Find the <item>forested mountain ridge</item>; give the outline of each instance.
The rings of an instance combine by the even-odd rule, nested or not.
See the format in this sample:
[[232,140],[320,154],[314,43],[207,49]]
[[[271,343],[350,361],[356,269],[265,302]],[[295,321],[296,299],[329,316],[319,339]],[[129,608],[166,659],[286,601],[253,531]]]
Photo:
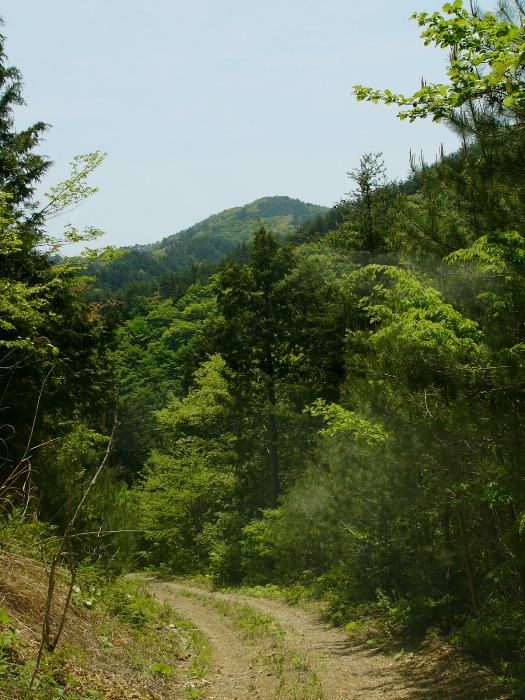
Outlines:
[[168,273],[183,273],[196,264],[215,264],[249,239],[261,224],[275,232],[278,237],[284,237],[294,232],[299,225],[317,215],[328,211],[327,207],[307,203],[284,196],[262,197],[244,206],[232,208],[211,216],[189,228],[172,235],[156,243],[123,248],[127,254],[115,261],[103,264],[93,263],[88,272],[97,278],[97,288],[105,288],[114,292],[134,283],[141,283],[143,292],[146,284]]
[[298,225],[320,213],[326,212],[328,207],[307,203],[284,196],[275,196],[271,197],[263,197],[241,207],[232,208],[211,216],[187,229],[164,239],[159,243],[154,245],[154,249],[164,251],[165,255],[179,240],[187,240],[208,235],[230,239],[237,245],[249,239],[261,224],[279,236],[293,232]]

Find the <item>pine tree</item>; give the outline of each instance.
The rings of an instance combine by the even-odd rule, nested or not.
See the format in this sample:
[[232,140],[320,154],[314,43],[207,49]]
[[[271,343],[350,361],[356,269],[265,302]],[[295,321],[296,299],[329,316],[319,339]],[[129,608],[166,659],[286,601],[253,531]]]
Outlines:
[[[8,195],[11,203],[15,210],[31,210],[33,204],[32,200],[36,187],[51,165],[51,160],[34,152],[35,147],[39,145],[48,127],[44,122],[39,122],[18,132],[14,126],[14,109],[25,104],[22,94],[22,75],[16,67],[9,66],[5,50],[5,37],[0,34],[0,190]],[[4,24],[0,18],[0,27]]]
[[[105,400],[104,395],[112,381],[108,347],[115,330],[114,317],[104,318],[82,301],[80,294],[81,281],[77,277],[78,271],[66,263],[56,263],[49,253],[50,238],[46,236],[44,225],[47,216],[57,214],[80,201],[94,190],[84,185],[85,176],[101,161],[101,154],[75,158],[72,178],[52,189],[48,206],[39,209],[34,199],[36,187],[51,165],[50,160],[35,151],[48,127],[41,121],[21,131],[15,129],[14,108],[23,104],[21,75],[17,68],[8,66],[4,49],[5,39],[0,35],[0,457],[0,497],[30,483],[31,463],[35,458],[34,446],[56,438],[65,433],[74,421],[99,411]],[[72,229],[69,233],[73,239],[82,239],[82,235]],[[40,475],[40,487],[47,488],[45,474]]]

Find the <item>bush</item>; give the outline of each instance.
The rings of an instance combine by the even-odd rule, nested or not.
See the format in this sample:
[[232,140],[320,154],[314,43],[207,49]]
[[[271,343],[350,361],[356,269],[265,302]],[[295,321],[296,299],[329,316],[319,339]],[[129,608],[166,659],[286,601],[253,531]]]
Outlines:
[[139,594],[138,586],[131,580],[118,579],[105,590],[103,594],[103,601],[111,613],[117,616],[122,620],[134,627],[141,628],[146,627],[151,623],[155,621],[158,615],[157,610],[157,605],[154,600],[143,595]]
[[263,510],[262,518],[254,519],[242,529],[243,537],[241,544],[242,568],[247,585],[262,585],[272,580],[272,575],[274,571],[278,552],[275,534],[275,525],[281,521],[281,510]]
[[479,616],[469,618],[462,627],[453,637],[452,641],[458,644],[465,651],[481,661],[489,663],[500,671],[516,675],[525,681],[525,670],[522,663],[525,653],[525,614],[503,601],[492,601]]

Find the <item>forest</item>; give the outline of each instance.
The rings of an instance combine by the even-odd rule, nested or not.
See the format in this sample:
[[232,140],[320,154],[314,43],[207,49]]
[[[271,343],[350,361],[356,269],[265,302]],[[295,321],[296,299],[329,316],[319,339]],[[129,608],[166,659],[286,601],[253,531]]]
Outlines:
[[457,0],[435,13],[415,12],[425,42],[444,49],[449,83],[425,84],[408,96],[356,85],[355,99],[394,105],[400,119],[443,121],[460,139],[457,151],[428,160],[412,158],[410,177],[391,182],[381,153],[365,153],[349,172],[349,196],[329,210],[286,198],[267,198],[153,245],[125,251],[89,249],[83,256],[63,257],[63,242],[96,239],[98,231],[66,229],[63,241],[48,235],[46,223],[91,195],[88,177],[104,157],[99,152],[74,159],[70,177],[37,202],[34,193],[52,164],[37,153],[47,127],[43,122],[17,131],[13,112],[23,101],[21,75],[0,49],[0,552],[46,540],[51,596],[54,566],[68,569],[73,586],[77,571],[90,566],[106,579],[137,570],[205,579],[217,587],[256,587],[326,601],[332,623],[348,627],[372,618],[387,637],[412,638],[436,632],[523,690],[525,674],[525,8],[520,1],[502,0],[496,10],[484,13]]

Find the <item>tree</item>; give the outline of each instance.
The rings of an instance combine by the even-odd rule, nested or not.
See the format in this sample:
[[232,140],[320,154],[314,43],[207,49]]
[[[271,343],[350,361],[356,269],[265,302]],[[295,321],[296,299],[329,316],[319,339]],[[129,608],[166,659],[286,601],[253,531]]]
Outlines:
[[204,327],[208,327],[216,314],[212,288],[195,284],[189,288],[184,296],[175,303],[171,300],[161,301],[157,298],[136,297],[129,313],[130,318],[123,324],[119,332],[117,358],[121,383],[120,404],[120,414],[122,425],[116,439],[115,458],[120,461],[129,481],[141,470],[155,443],[155,413],[165,407],[168,395],[180,396],[184,394],[186,374],[192,375],[197,367],[187,368],[188,358],[196,345],[199,352],[204,344],[199,339]]
[[149,558],[156,563],[171,566],[179,572],[193,572],[201,565],[207,565],[219,540],[219,533],[215,533],[222,514],[232,510],[236,485],[235,470],[235,436],[231,431],[232,401],[227,382],[225,361],[218,355],[214,355],[196,372],[194,386],[185,398],[181,399],[172,394],[163,409],[157,412],[157,443],[149,458],[137,490],[142,522],[148,541],[154,545]]
[[[33,249],[22,256],[26,226],[14,218],[9,205],[0,214],[0,240],[3,244],[0,259],[0,288],[2,292],[0,332],[0,378],[1,406],[4,425],[10,426],[9,440],[3,442],[2,484],[18,485],[34,457],[33,448],[60,434],[81,416],[102,410],[108,403],[108,388],[114,383],[109,346],[115,336],[116,320],[113,315],[104,316],[83,302],[79,294],[82,283],[73,267],[65,265],[54,266],[48,256]],[[45,488],[45,479],[42,475],[39,486]],[[19,265],[24,265],[19,275]]]
[[276,410],[277,402],[276,390],[278,378],[282,376],[289,361],[292,341],[286,305],[286,290],[283,282],[294,266],[293,257],[289,248],[281,248],[274,236],[262,227],[254,236],[249,266],[241,267],[233,263],[217,276],[217,299],[218,307],[225,320],[222,336],[224,357],[237,375],[246,377],[253,388],[258,385],[262,388],[263,402],[262,420],[269,462],[270,506],[275,507],[279,498],[280,474],[277,442],[278,434]]
[[[71,176],[63,183],[51,188],[45,206],[39,207],[33,198],[35,188],[50,166],[48,159],[34,152],[47,126],[41,122],[20,132],[14,129],[14,107],[23,104],[21,76],[17,69],[5,65],[4,37],[0,37],[0,368],[0,411],[2,430],[0,472],[1,495],[12,494],[23,488],[26,500],[36,482],[40,490],[50,488],[46,475],[30,467],[39,459],[36,447],[63,436],[72,425],[103,412],[107,405],[113,381],[109,346],[114,337],[115,318],[85,304],[79,293],[86,283],[78,274],[80,269],[64,259],[58,263],[52,256],[60,242],[46,234],[44,227],[46,219],[67,211],[95,190],[84,183],[90,172],[100,164],[104,156],[98,153],[78,157],[73,161]],[[94,228],[81,233],[67,226],[64,240],[91,240],[99,234]]]
[[380,153],[368,153],[361,157],[359,167],[352,170],[347,174],[355,182],[356,187],[345,204],[345,222],[335,232],[330,234],[328,239],[330,243],[347,250],[355,248],[374,253],[384,249],[390,236],[395,217],[395,200],[386,180],[386,169]]
[[[268,463],[268,497],[262,500],[259,507],[277,507],[284,474],[279,453],[283,446],[287,411],[300,417],[305,404],[329,390],[327,384],[333,385],[334,375],[341,371],[343,336],[344,330],[335,293],[316,271],[306,265],[300,265],[291,248],[280,246],[273,235],[262,228],[254,235],[249,265],[230,264],[216,276],[217,306],[223,318],[217,329],[217,349],[224,357],[233,374],[239,405],[252,420],[258,415]],[[294,460],[288,459],[286,469],[291,469]]]
[[[5,53],[5,37],[0,34],[0,190],[8,196],[13,207],[18,210],[26,208],[31,201],[36,187],[51,165],[51,161],[45,157],[34,153],[34,149],[40,142],[49,126],[40,121],[18,133],[14,128],[13,108],[25,104],[22,95],[22,76],[18,69],[7,65],[7,57]],[[4,23],[0,18],[0,27]]]
[[[497,14],[473,12],[465,9],[461,0],[443,5],[443,14],[414,13],[412,17],[425,29],[421,35],[427,45],[432,44],[451,51],[448,73],[449,84],[427,84],[423,82],[420,89],[410,96],[392,93],[389,89],[383,91],[361,86],[353,87],[357,99],[401,106],[399,118],[413,120],[430,116],[436,121],[449,118],[459,110],[468,110],[480,103],[488,104],[497,116],[504,121],[516,122],[521,120],[525,106],[525,86],[523,80],[525,56],[525,25],[514,23],[508,13],[501,18]],[[509,4],[503,3],[503,8]]]

